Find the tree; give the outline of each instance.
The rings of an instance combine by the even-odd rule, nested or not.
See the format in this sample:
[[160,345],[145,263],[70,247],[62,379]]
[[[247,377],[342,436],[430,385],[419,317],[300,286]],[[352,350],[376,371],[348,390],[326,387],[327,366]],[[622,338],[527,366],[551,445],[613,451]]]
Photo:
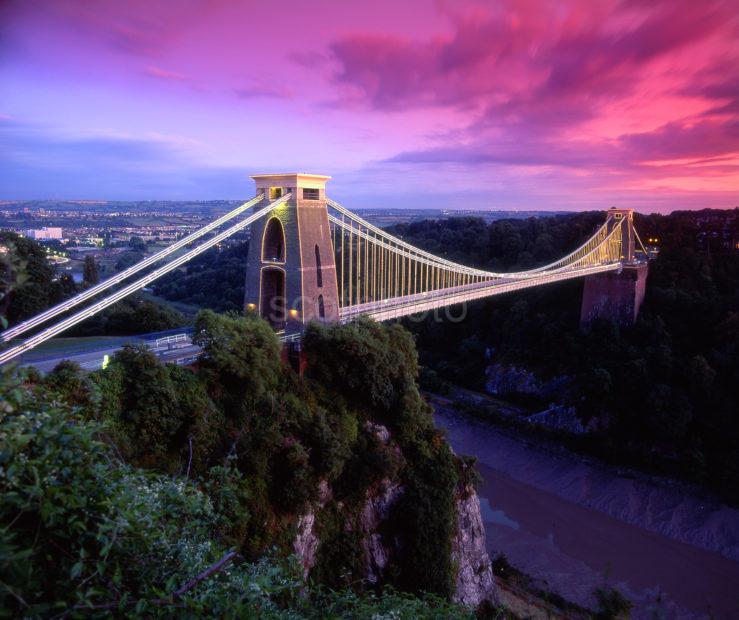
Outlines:
[[12,279],[18,274],[23,275],[13,283],[13,289],[8,296],[7,305],[7,318],[10,325],[14,324],[44,310],[50,305],[53,294],[56,289],[54,281],[54,270],[48,262],[45,251],[40,244],[11,232],[1,231],[0,236],[0,244],[6,246],[12,254],[10,260],[15,266],[9,274]]
[[141,252],[145,252],[146,248],[146,244],[142,238],[138,236],[131,236],[129,242],[129,246],[132,251]]
[[114,267],[115,267],[116,271],[122,271],[135,264],[141,261],[144,257],[144,253],[140,251],[128,251],[121,254]]
[[71,329],[69,333],[79,336],[114,335],[130,335],[161,331],[176,328],[185,324],[185,320],[182,315],[171,307],[148,300],[142,300],[140,296],[134,295],[119,302]]
[[227,416],[239,420],[250,408],[277,388],[282,372],[280,357],[280,344],[268,323],[260,318],[234,315],[218,315],[208,309],[197,314],[192,342],[202,347],[205,354],[201,362],[201,371],[211,392],[219,395]]
[[24,282],[26,278],[25,271],[25,263],[18,255],[15,249],[14,237],[0,237],[0,243],[2,243],[2,247],[0,247],[0,328],[5,329],[8,325],[7,315],[13,289]]
[[98,267],[94,257],[88,254],[85,258],[83,270],[83,282],[86,287],[89,287],[98,283],[99,279]]
[[220,248],[212,248],[189,262],[184,270],[180,270],[165,275],[154,283],[154,289],[157,295],[172,301],[179,301],[220,312],[243,311],[245,271],[248,251],[248,241],[231,246]]
[[308,377],[344,396],[349,403],[360,408],[369,408],[381,415],[380,419],[389,424],[396,424],[411,411],[408,400],[412,399],[414,407],[420,406],[420,399],[415,384],[418,373],[418,360],[413,340],[409,333],[399,325],[381,325],[370,319],[361,318],[344,326],[324,326],[313,322],[307,328],[303,344],[308,363]]

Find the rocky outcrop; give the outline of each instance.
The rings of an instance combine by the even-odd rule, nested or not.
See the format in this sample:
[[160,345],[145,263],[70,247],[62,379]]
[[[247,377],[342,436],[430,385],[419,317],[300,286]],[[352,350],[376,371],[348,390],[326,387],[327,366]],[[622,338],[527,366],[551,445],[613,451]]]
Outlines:
[[311,510],[298,518],[297,531],[293,546],[294,553],[303,568],[303,572],[304,578],[307,578],[311,568],[315,565],[316,559],[316,553],[318,549],[319,540],[315,532],[315,512]]
[[379,581],[394,549],[394,541],[385,541],[379,531],[382,522],[388,518],[392,507],[403,492],[403,488],[397,483],[386,479],[381,482],[376,492],[368,495],[360,513],[359,524],[362,534],[362,546],[365,556],[365,577],[369,583],[375,584]]
[[499,396],[504,396],[513,394],[531,396],[543,399],[559,400],[568,382],[567,377],[561,376],[545,381],[540,378],[534,373],[524,368],[496,363],[487,367],[485,372],[486,378],[485,388],[488,393]]
[[319,494],[317,504],[304,514],[299,517],[296,527],[296,535],[293,544],[293,551],[303,568],[304,577],[307,578],[310,571],[316,563],[316,555],[320,542],[315,530],[316,514],[331,499],[332,494],[328,484],[324,479],[319,484]]
[[561,405],[550,405],[548,409],[524,418],[527,422],[553,430],[574,434],[582,434],[588,431],[578,417],[574,407],[568,407]]
[[[482,520],[479,499],[473,488],[469,486],[459,490],[456,501],[457,513],[457,528],[452,544],[452,559],[457,569],[453,601],[476,608],[485,599],[496,604],[497,600],[491,561],[486,550],[485,532]],[[382,533],[382,525],[389,518],[393,507],[404,492],[403,486],[396,481],[385,479],[368,490],[356,520],[347,518],[346,530],[358,529],[364,558],[364,579],[371,584],[381,582],[385,570],[394,554],[399,551],[399,541],[387,539]],[[321,543],[316,531],[316,516],[332,497],[331,488],[322,481],[318,500],[312,508],[298,519],[296,536],[293,543],[293,550],[302,565],[306,579],[316,562],[317,553]],[[392,439],[387,428],[374,424],[372,429],[383,443],[390,443]]]
[[481,515],[479,496],[469,486],[457,500],[457,531],[452,543],[452,558],[457,567],[454,601],[474,608],[484,601],[497,602],[496,588],[491,561],[486,549],[485,531]]
[[486,376],[486,391],[491,394],[500,396],[504,396],[513,393],[517,394],[538,395],[541,389],[541,382],[532,372],[513,366],[506,366],[499,364],[494,364],[487,367],[485,372]]

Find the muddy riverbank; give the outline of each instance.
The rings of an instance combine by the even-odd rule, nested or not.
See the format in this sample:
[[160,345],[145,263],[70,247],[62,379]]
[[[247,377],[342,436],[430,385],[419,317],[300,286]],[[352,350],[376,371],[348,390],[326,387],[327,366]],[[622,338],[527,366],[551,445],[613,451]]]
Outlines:
[[479,489],[487,533],[487,544],[490,554],[505,553],[511,563],[574,602],[588,606],[593,605],[592,590],[605,584],[615,585],[635,603],[634,618],[739,618],[739,511],[706,496],[686,493],[684,486],[624,471],[616,471],[565,451],[540,450],[535,444],[503,432],[480,418],[463,416],[436,403],[436,423],[447,430],[450,443],[458,453],[476,455],[483,483]]

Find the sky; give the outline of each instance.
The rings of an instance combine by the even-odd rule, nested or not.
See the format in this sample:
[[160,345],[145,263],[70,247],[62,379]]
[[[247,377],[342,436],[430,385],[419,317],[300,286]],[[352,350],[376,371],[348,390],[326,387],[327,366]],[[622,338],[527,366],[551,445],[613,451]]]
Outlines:
[[435,0],[295,0],[0,0],[0,199],[246,199],[255,193],[249,174],[294,171],[331,175],[327,193],[349,207],[574,210],[631,207],[645,212],[739,206],[739,0],[509,1]]

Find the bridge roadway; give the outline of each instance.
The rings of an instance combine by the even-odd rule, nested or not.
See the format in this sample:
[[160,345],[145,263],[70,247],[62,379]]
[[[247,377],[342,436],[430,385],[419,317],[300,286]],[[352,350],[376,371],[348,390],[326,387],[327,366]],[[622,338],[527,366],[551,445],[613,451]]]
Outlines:
[[[341,309],[341,322],[347,322],[360,315],[367,315],[379,321],[387,320],[432,310],[512,291],[608,271],[618,270],[622,268],[621,262],[584,268],[564,269],[557,272],[512,280],[503,278],[391,299],[348,306]],[[62,360],[77,362],[84,370],[95,370],[101,368],[106,355],[111,356],[121,349],[125,343],[113,346],[103,346],[99,349],[55,355],[39,359],[21,359],[21,366],[32,366],[43,372],[49,372]],[[185,364],[194,361],[202,350],[192,343],[189,332],[143,342],[165,363]],[[279,332],[280,340],[287,340],[283,332]],[[295,333],[288,338],[295,339]]]
[[622,270],[622,262],[588,267],[565,268],[555,271],[517,279],[502,278],[394,298],[346,306],[340,309],[340,318],[342,322],[347,322],[360,315],[367,315],[378,321],[382,321],[430,311],[435,309],[472,301],[504,293],[604,272]]
[[[67,360],[77,363],[84,369],[89,371],[96,370],[101,368],[106,355],[111,357],[126,344],[141,344],[133,341],[112,346],[104,346],[97,349],[72,353],[61,353],[38,359],[32,358],[28,359],[20,358],[20,366],[33,367],[44,373],[49,373],[59,362]],[[201,348],[193,344],[190,339],[190,334],[178,334],[181,339],[164,343],[157,343],[157,341],[142,342],[164,362],[182,364],[194,361],[201,352]]]
[[[45,357],[23,356],[19,358],[20,366],[27,367],[33,367],[44,373],[52,371],[55,366],[63,361],[71,361],[80,365],[84,370],[93,371],[101,368],[106,355],[110,358],[127,344],[145,344],[163,363],[188,364],[196,360],[202,351],[201,347],[192,343],[190,332],[183,332],[156,339],[123,341],[114,345],[102,345],[98,348],[66,353],[62,352]],[[291,341],[300,336],[296,334],[288,336],[280,330],[277,334],[281,341]]]

